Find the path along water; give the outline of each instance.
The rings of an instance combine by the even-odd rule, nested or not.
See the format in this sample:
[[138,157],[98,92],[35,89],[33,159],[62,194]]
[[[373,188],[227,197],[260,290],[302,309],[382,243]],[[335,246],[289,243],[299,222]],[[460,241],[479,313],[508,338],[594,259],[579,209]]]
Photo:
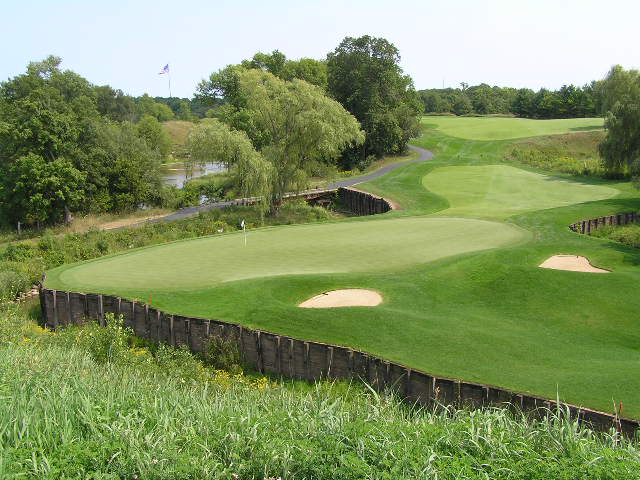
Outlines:
[[[432,152],[409,144],[408,148],[420,154],[418,158],[413,160],[395,163],[387,165],[367,175],[344,179],[332,183],[326,186],[323,190],[331,190],[349,187],[378,178],[395,169],[409,164],[421,162],[429,160],[435,155]],[[222,208],[235,205],[237,201],[234,200],[230,201],[222,201],[196,206],[183,208],[169,215],[148,221],[150,223],[174,221],[197,215],[198,213],[218,208]]]

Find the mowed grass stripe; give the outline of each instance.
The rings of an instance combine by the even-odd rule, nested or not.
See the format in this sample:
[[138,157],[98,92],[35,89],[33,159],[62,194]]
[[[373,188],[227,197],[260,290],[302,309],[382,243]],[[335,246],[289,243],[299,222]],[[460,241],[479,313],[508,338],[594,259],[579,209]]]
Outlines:
[[422,120],[423,125],[438,129],[442,133],[454,137],[475,140],[501,140],[570,133],[583,131],[602,130],[604,122],[603,118],[580,118],[543,120],[503,117],[465,117],[443,116],[425,116]]
[[112,293],[123,290],[173,291],[197,289],[224,282],[281,275],[383,271],[411,266],[458,254],[506,246],[523,240],[528,235],[525,231],[511,225],[473,219],[412,217],[361,222],[344,222],[281,227],[257,230],[248,232],[246,247],[242,233],[208,237],[136,250],[125,254],[58,268],[48,273],[47,286],[51,288]]
[[619,194],[617,189],[609,187],[564,180],[558,177],[544,175],[505,165],[487,165],[483,166],[450,166],[437,168],[422,178],[423,185],[430,191],[447,199],[450,206],[438,214],[456,216],[458,215],[502,219],[520,213],[534,211],[611,198]]

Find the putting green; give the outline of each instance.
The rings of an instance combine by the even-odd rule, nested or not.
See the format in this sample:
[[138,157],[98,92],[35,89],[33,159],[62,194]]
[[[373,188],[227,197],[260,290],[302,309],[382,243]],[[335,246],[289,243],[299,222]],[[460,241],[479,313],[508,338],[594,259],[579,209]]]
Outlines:
[[434,126],[444,134],[454,137],[476,140],[500,140],[531,137],[536,136],[562,134],[581,131],[602,130],[604,122],[603,118],[583,118],[540,120],[504,117],[466,117],[444,116],[426,116],[421,120],[424,125]]
[[155,292],[197,289],[228,281],[293,274],[367,272],[400,268],[425,263],[448,256],[509,245],[522,240],[527,234],[522,230],[510,225],[473,219],[412,217],[361,222],[343,222],[327,224],[312,224],[264,229],[250,232],[245,247],[242,233],[208,237],[135,250],[131,252],[58,268],[48,272],[47,286],[51,288],[109,293],[131,290]]
[[515,214],[611,198],[620,192],[614,188],[564,180],[557,177],[543,175],[504,165],[486,165],[484,166],[452,166],[437,168],[422,178],[423,185],[432,192],[444,197],[448,200],[450,207],[438,213],[443,215],[456,216],[461,215],[488,218],[506,218]]

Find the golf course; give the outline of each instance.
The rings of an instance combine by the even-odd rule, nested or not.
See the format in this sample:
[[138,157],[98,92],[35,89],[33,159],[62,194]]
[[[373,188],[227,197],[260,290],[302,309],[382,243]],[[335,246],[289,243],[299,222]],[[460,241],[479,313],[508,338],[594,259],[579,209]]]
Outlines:
[[[349,346],[436,375],[495,385],[605,411],[622,401],[625,416],[640,418],[640,379],[636,373],[640,362],[640,251],[616,243],[571,232],[567,225],[583,219],[640,210],[640,193],[629,182],[556,174],[513,163],[504,154],[513,140],[602,129],[602,119],[533,120],[501,117],[439,117],[422,118],[422,135],[410,143],[436,153],[432,160],[404,165],[357,188],[394,200],[403,208],[386,214],[309,224],[260,228],[169,243],[60,267],[47,272],[46,288],[107,294],[145,301],[166,312],[218,319],[304,339]],[[304,309],[297,306],[311,297],[335,289],[371,289],[383,296],[380,306]],[[594,265],[612,272],[606,275],[538,268],[541,263],[553,255],[581,255]]]

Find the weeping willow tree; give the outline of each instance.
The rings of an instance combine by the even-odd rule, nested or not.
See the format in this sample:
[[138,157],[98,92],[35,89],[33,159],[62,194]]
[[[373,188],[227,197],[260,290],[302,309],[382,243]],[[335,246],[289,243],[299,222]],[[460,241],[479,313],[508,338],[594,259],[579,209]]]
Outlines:
[[236,69],[233,73],[235,90],[233,100],[228,107],[230,111],[224,116],[228,123],[243,129],[239,132],[218,121],[206,122],[192,129],[189,139],[192,154],[195,159],[222,161],[230,168],[245,194],[258,195],[265,197],[264,208],[276,214],[286,192],[299,191],[307,186],[312,167],[318,163],[335,163],[344,149],[364,142],[364,135],[357,120],[336,101],[326,96],[320,88],[301,80],[285,81],[265,71]]
[[637,178],[640,174],[640,72],[636,70],[625,70],[619,65],[613,67],[603,82],[602,86],[603,108],[606,113],[605,126],[607,136],[600,146],[600,151],[609,173],[635,176],[636,185],[640,185]]
[[[191,154],[190,164],[192,169],[194,164],[203,165],[212,160],[223,164],[232,174],[234,178],[234,183],[243,196],[259,196],[267,199],[271,197],[271,180],[273,176],[272,166],[254,147],[245,132],[235,130],[216,119],[209,119],[202,122],[191,129],[187,141]],[[260,202],[265,211],[271,206],[266,202]]]

